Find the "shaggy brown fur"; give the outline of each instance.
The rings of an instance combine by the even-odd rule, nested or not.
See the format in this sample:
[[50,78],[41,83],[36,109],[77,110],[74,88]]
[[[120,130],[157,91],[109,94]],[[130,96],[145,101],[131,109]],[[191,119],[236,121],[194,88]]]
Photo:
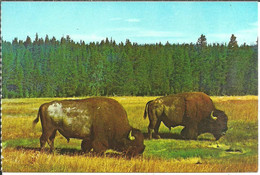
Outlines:
[[[181,125],[185,127],[180,134],[186,139],[197,139],[198,135],[208,132],[213,134],[217,140],[226,132],[227,128],[227,122],[228,118],[224,112],[216,109],[212,101],[209,96],[204,93],[200,92],[186,92],[188,93],[183,93],[162,97],[148,102],[145,107],[144,118],[148,115],[150,122],[148,129],[148,133],[150,140],[152,137],[152,133],[154,130],[154,138],[160,138],[158,132],[161,122],[162,122],[169,128]],[[212,118],[211,114],[218,118]]]
[[143,135],[139,130],[132,128],[129,124],[126,111],[117,101],[109,98],[98,97],[79,100],[71,100],[55,101],[41,105],[37,117],[34,121],[34,126],[41,118],[42,130],[42,135],[40,139],[41,148],[44,148],[46,141],[49,143],[51,151],[54,149],[54,139],[57,130],[69,141],[70,138],[83,139],[81,146],[83,151],[89,151],[93,148],[96,153],[103,153],[108,149],[112,149],[126,153],[128,155],[134,156],[142,153],[145,147],[143,143],[144,139]]

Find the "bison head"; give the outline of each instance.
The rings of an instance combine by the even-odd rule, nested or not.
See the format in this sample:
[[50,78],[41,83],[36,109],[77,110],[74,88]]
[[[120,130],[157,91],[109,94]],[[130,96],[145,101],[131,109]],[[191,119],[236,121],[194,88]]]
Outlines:
[[136,129],[132,129],[128,134],[127,139],[124,138],[124,151],[128,157],[129,156],[132,157],[132,156],[136,156],[143,153],[145,148],[144,141],[144,137],[140,130]]
[[213,134],[217,141],[218,140],[219,140],[221,136],[225,135],[225,134],[228,129],[227,124],[228,118],[226,114],[223,111],[219,110],[216,110],[212,111],[209,117],[203,120],[199,123],[199,128],[198,126],[199,131],[199,135],[200,134],[208,132]]

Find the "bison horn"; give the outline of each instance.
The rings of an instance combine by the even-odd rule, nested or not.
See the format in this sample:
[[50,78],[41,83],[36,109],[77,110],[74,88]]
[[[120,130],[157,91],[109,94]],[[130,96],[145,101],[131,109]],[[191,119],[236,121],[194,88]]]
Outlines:
[[213,110],[211,113],[211,117],[213,120],[217,120],[217,116],[216,118],[213,114]]
[[135,140],[135,138],[136,137],[132,136],[132,130],[131,130],[128,136],[128,139],[131,140]]

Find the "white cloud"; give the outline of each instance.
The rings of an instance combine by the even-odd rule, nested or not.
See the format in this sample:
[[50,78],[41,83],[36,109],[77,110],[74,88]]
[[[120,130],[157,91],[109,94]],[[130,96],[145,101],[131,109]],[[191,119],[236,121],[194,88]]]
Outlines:
[[136,23],[142,21],[140,19],[132,18],[128,19],[125,20],[125,21],[133,23]]
[[228,42],[232,34],[230,33],[215,33],[211,34],[205,34],[207,39],[208,43],[217,43]]
[[220,33],[206,34],[206,36],[209,44],[210,43],[214,43],[218,42],[219,43],[224,43],[222,42],[228,43],[230,40],[232,34],[234,34],[239,45],[244,44],[242,43],[251,44],[255,44],[255,43],[257,39],[258,33],[257,34],[258,28],[257,30],[257,25],[256,25],[252,23],[252,28],[241,30],[235,31],[231,33]]
[[253,22],[248,25],[250,25],[256,27],[258,27],[258,21],[254,22]]
[[235,33],[235,35],[237,38],[238,43],[241,44],[245,43],[250,44],[255,44],[258,36],[257,31],[258,31],[257,28],[253,28],[249,29],[241,30]]
[[125,19],[118,17],[114,17],[116,18],[111,18],[108,20],[113,21],[124,21],[132,23],[136,23],[141,22],[141,20],[136,18],[131,18]]

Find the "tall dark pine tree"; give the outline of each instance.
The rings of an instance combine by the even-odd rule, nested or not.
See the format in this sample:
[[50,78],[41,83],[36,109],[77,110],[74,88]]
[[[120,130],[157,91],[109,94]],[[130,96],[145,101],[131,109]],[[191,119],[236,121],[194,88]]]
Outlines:
[[210,52],[212,56],[212,70],[210,74],[211,76],[210,90],[210,94],[221,95],[225,94],[224,88],[225,82],[226,84],[227,67],[226,52],[227,48],[222,45],[221,46],[219,45],[213,44],[213,48],[212,46]]
[[162,45],[159,44],[159,45],[153,47],[151,51],[150,58],[151,56],[151,74],[150,72],[151,87],[152,95],[158,94],[159,95],[166,95],[170,90],[169,83],[170,85],[169,80],[167,77],[166,70],[167,70],[165,62],[165,57],[163,57],[163,54]]
[[258,81],[258,60],[257,45],[250,46],[246,44],[238,46],[236,38],[233,34],[228,45],[211,44],[207,44],[206,36],[202,34],[195,44],[170,44],[169,42],[164,45],[160,43],[140,45],[136,43],[132,43],[128,40],[124,43],[122,42],[118,44],[114,41],[107,38],[99,43],[87,43],[83,42],[75,43],[69,36],[63,37],[58,41],[54,36],[50,40],[47,34],[45,38],[39,38],[37,32],[33,42],[28,36],[24,41],[16,38],[11,42],[3,41],[2,49],[3,57],[3,97],[8,98],[31,97],[58,97],[100,95],[162,95],[187,91],[203,91],[212,95],[238,95],[251,94],[256,95],[258,91],[257,83]]
[[231,49],[238,48],[238,46],[235,35],[233,34],[232,33],[230,40],[228,44],[228,49]]
[[116,84],[118,89],[118,94],[121,95],[133,95],[134,91],[135,91],[134,84],[134,76],[133,65],[126,53],[123,51],[121,54],[117,63],[117,68],[118,68],[116,76],[117,82],[116,80]]
[[242,53],[244,60],[244,64],[243,69],[244,67],[243,73],[244,83],[243,88],[244,86],[244,94],[257,94],[258,86],[257,88],[258,82],[258,53],[257,51],[258,47],[257,42],[255,46],[244,46],[240,49]]
[[206,47],[207,46],[207,42],[206,37],[205,35],[201,34],[200,38],[198,38],[197,43],[198,46],[202,48],[202,47]]
[[24,70],[23,79],[24,80],[23,85],[23,91],[25,95],[25,97],[33,97],[33,80],[34,82],[33,76],[34,76],[33,72],[34,68],[34,64],[32,56],[32,53],[27,49],[24,56],[23,62],[21,62],[21,64]]
[[172,79],[174,87],[173,88],[173,92],[176,93],[191,91],[192,89],[192,74],[191,76],[192,71],[191,67],[191,63],[190,59],[188,55],[188,50],[186,50],[186,46],[184,45],[179,46],[181,47],[176,48],[176,49],[173,55],[173,74]]
[[147,94],[151,89],[150,87],[149,74],[147,62],[147,59],[145,57],[145,53],[143,53],[140,51],[138,55],[138,59],[136,60],[135,73],[135,80],[137,95],[149,95]]
[[196,50],[196,46],[193,46],[195,45],[191,43],[189,46],[189,53],[190,63],[192,78],[192,86],[191,91],[199,91],[200,86],[199,82],[200,84],[200,67],[199,67],[201,63],[200,62],[198,54],[199,54]]
[[23,84],[24,75],[24,71],[21,63],[22,63],[24,57],[25,49],[25,48],[22,42],[20,42],[17,50],[17,54],[14,62],[15,66],[14,71],[14,77],[13,84],[15,88],[14,87],[15,94],[16,92],[16,97],[20,97],[18,98],[24,97]]
[[228,95],[238,95],[241,91],[242,86],[243,86],[242,82],[240,82],[238,77],[240,73],[241,66],[243,66],[244,65],[240,65],[240,61],[239,60],[240,58],[238,54],[239,53],[238,46],[235,35],[233,33],[228,44],[227,60],[228,62],[228,72],[226,82],[226,88]]
[[6,42],[4,40],[2,48],[3,60],[2,62],[3,74],[2,84],[3,88],[3,97],[6,98],[10,97],[14,97],[14,93],[10,92],[14,90],[15,90],[16,85],[12,83],[15,78],[14,72],[15,68],[15,53],[13,49],[14,45],[10,44],[12,43]]
[[24,45],[26,48],[32,44],[31,38],[28,36],[27,35],[26,42],[25,40]]
[[197,47],[199,63],[201,63],[197,66],[199,66],[199,86],[200,86],[199,90],[205,92],[205,93],[209,93],[210,86],[209,88],[210,80],[210,74],[211,70],[209,49],[207,46],[207,41],[205,35],[202,34],[198,40],[197,43]]
[[91,55],[89,60],[89,64],[88,67],[89,67],[88,71],[88,75],[90,91],[91,95],[100,96],[98,95],[103,95],[104,78],[104,74],[103,70],[104,66],[104,59],[101,54],[102,53],[98,52],[97,48],[94,47],[91,51]]
[[13,47],[14,46],[18,45],[18,38],[16,36],[12,42]]

